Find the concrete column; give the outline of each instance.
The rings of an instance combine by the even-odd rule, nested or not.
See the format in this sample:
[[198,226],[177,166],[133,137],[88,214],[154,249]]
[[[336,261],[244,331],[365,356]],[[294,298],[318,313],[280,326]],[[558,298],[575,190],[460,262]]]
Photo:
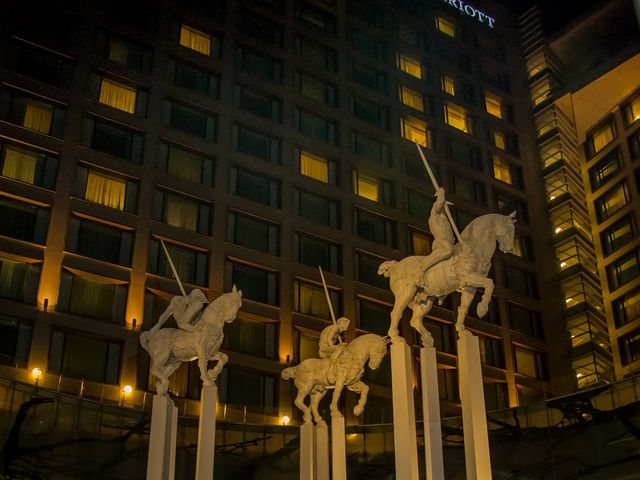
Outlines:
[[418,473],[417,440],[416,436],[415,415],[412,374],[412,360],[411,349],[406,342],[398,342],[391,345],[392,390],[393,400],[394,441],[396,478],[404,480],[418,480]]
[[310,421],[300,426],[300,474],[299,476],[300,480],[313,480],[314,476],[314,425]]
[[491,467],[486,414],[482,378],[481,361],[478,338],[468,330],[461,331],[457,343],[460,393],[462,405],[463,426],[467,480],[491,480],[492,476]]
[[332,465],[332,480],[346,480],[347,476],[346,461],[346,445],[345,424],[345,420],[343,416],[332,416],[331,427]]
[[154,395],[153,400],[151,425],[147,469],[147,480],[173,480],[175,473],[175,466],[177,427],[177,418],[178,410],[171,399],[167,396]]
[[420,351],[421,379],[423,408],[426,476],[427,480],[437,480],[444,479],[444,465],[443,458],[441,425],[437,370],[436,349],[433,347],[422,347]]
[[201,392],[197,450],[196,469],[195,480],[212,480],[214,473],[215,439],[216,419],[217,393],[217,385],[204,385]]
[[315,426],[315,480],[330,480],[329,453],[329,443],[328,428],[326,422]]

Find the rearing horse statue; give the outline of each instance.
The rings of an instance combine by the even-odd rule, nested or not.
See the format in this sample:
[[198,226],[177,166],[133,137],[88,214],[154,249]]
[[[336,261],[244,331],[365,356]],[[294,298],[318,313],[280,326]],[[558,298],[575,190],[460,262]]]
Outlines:
[[462,242],[455,245],[453,254],[447,259],[434,265],[425,272],[421,268],[423,257],[415,256],[407,257],[400,261],[388,261],[381,264],[377,273],[390,278],[390,287],[395,296],[395,303],[391,315],[391,322],[388,334],[394,342],[399,340],[398,325],[404,309],[409,306],[412,310],[411,326],[420,333],[424,345],[433,346],[433,339],[423,324],[423,318],[431,309],[436,299],[441,299],[455,291],[461,292],[461,301],[457,312],[456,329],[459,333],[465,329],[464,322],[477,288],[484,288],[483,296],[477,307],[477,314],[480,319],[487,313],[494,286],[493,281],[487,277],[497,241],[502,252],[512,252],[516,221],[514,212],[509,215],[487,214],[472,220],[461,234]]

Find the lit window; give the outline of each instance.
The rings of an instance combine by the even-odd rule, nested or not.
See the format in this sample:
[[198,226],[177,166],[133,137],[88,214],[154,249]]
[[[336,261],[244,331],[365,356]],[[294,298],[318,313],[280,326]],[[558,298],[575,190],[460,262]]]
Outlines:
[[315,179],[325,183],[329,183],[329,164],[328,160],[305,152],[300,152],[300,172],[301,174]]
[[451,37],[455,37],[456,32],[456,28],[454,23],[440,16],[436,16],[436,28],[441,32]]
[[445,122],[449,125],[462,131],[467,133],[471,133],[471,122],[469,117],[465,109],[457,105],[449,103],[445,103],[444,108]]
[[10,178],[30,184],[34,184],[36,169],[40,156],[18,147],[6,146],[2,171],[2,176]]
[[129,113],[134,113],[136,100],[136,89],[126,85],[103,78],[101,82],[99,101],[101,103]]
[[180,32],[180,38],[179,43],[183,46],[203,54],[206,55],[211,55],[211,36],[206,33],[189,26],[181,25]]
[[485,91],[484,97],[485,95],[485,108],[488,113],[498,118],[502,118],[502,99],[494,94]]
[[418,255],[425,256],[431,254],[431,243],[427,235],[416,231],[411,231],[410,240],[411,238],[411,253],[414,255]]
[[492,131],[493,142],[496,147],[502,150],[506,150],[506,137],[504,133],[496,131]]
[[125,205],[126,181],[120,179],[90,171],[88,171],[86,189],[84,194],[84,198],[89,201],[120,210],[123,210]]
[[24,119],[23,117],[22,125],[26,128],[47,134],[50,133],[53,108],[49,105],[32,100],[28,100],[25,106]]
[[360,172],[354,171],[354,189],[356,194],[373,201],[380,201],[379,186],[379,180],[372,176]]
[[407,55],[398,55],[398,68],[402,71],[416,78],[420,79],[423,77],[422,66],[419,60],[414,57],[411,57]]
[[455,96],[455,82],[453,78],[446,75],[442,75],[441,80],[442,86],[442,90],[446,93],[450,95]]
[[404,104],[413,108],[420,111],[424,111],[424,99],[421,94],[403,86],[401,89],[401,99]]
[[613,141],[614,137],[613,125],[609,122],[591,134],[591,138],[592,154],[596,154]]
[[403,117],[401,120],[401,128],[403,137],[412,142],[416,142],[425,147],[429,148],[431,143],[430,133],[425,122],[418,119],[409,117],[407,118]]
[[197,231],[199,208],[198,204],[195,202],[179,196],[170,194],[164,195],[165,200],[164,212],[164,220],[167,224],[193,231]]
[[508,163],[502,158],[496,155],[493,155],[493,165],[494,177],[499,180],[508,184],[512,184],[512,179],[510,167]]
[[640,119],[640,96],[630,102],[625,108],[625,112],[627,124],[630,124]]
[[629,194],[627,185],[623,183],[613,188],[597,199],[594,204],[597,218],[600,223],[628,204]]

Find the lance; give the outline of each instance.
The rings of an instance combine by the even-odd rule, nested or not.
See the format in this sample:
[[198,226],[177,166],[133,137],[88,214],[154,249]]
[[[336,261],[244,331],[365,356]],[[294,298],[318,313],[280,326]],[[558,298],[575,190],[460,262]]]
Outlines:
[[[432,183],[435,189],[438,190],[439,186],[437,181],[433,173],[421,148],[416,140],[415,143],[423,163],[426,169]],[[457,239],[460,244],[462,241],[460,234],[451,214],[449,208],[449,202],[445,201],[444,206],[444,210],[447,217]]]
[[[326,299],[330,313],[333,324],[336,324],[336,320],[332,304],[329,293],[323,273],[322,269],[319,265],[319,270],[322,281]],[[338,337],[339,344],[343,343],[341,338],[339,334]]]
[[171,269],[180,289],[183,296],[187,298],[187,295],[181,282],[179,278],[178,274],[170,256],[166,247],[162,239],[160,241],[163,249],[166,256]]

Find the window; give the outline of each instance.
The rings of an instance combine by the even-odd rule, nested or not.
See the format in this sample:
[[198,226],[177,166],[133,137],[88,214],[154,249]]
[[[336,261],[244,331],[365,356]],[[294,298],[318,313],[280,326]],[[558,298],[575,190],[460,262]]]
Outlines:
[[516,373],[543,380],[546,379],[546,364],[544,356],[542,353],[520,347],[514,347],[516,369]]
[[491,382],[483,382],[483,388],[486,408],[488,412],[498,410],[509,408],[508,384],[505,382],[493,381]]
[[293,331],[294,337],[294,356],[293,354],[294,361],[301,362],[309,358],[317,358],[319,349],[319,333],[314,332],[308,335],[296,329]]
[[241,246],[272,255],[279,255],[279,230],[278,226],[253,217],[233,213],[229,213],[228,217],[227,240]]
[[176,60],[170,59],[167,63],[168,76],[170,80],[179,86],[212,98],[218,98],[219,79],[217,75],[206,71],[198,67]]
[[233,140],[237,151],[241,152],[271,163],[280,164],[280,139],[263,132],[241,125],[236,124],[233,128]]
[[134,212],[136,208],[137,186],[137,182],[109,173],[93,168],[88,165],[80,164],[76,170],[75,182],[75,195],[88,201],[119,210],[130,212]]
[[279,99],[244,86],[236,85],[234,88],[234,100],[237,106],[241,109],[264,118],[270,119],[279,123],[281,122],[281,101]]
[[296,14],[299,21],[307,27],[321,32],[331,36],[335,36],[336,30],[336,17],[323,10],[307,3],[298,3]]
[[471,118],[466,110],[458,105],[446,102],[444,105],[444,118],[446,123],[451,126],[466,133],[472,133],[472,125]]
[[636,329],[619,339],[619,347],[621,360],[623,365],[627,365],[639,359],[640,359],[640,329]]
[[230,192],[234,194],[253,201],[275,208],[280,208],[280,183],[278,180],[249,171],[232,167],[230,171]]
[[29,355],[33,328],[31,324],[21,321],[14,317],[1,315],[0,318],[0,364],[13,367],[26,368]]
[[164,106],[164,116],[165,124],[180,131],[211,141],[215,141],[216,133],[217,117],[207,112],[198,110],[186,105],[167,100]]
[[502,341],[498,339],[482,335],[478,335],[481,363],[498,368],[504,368],[504,358]]
[[490,132],[491,140],[493,144],[495,147],[500,149],[501,150],[507,150],[506,136],[503,132],[497,131],[492,129]]
[[0,195],[0,218],[5,219],[11,219],[11,221],[4,221],[0,222],[0,236],[5,236],[42,245],[45,244],[48,230],[50,215],[50,209],[45,207],[34,205],[9,198]]
[[206,235],[209,233],[210,229],[211,206],[199,201],[195,198],[183,196],[167,190],[156,190],[154,198],[153,218],[173,226]]
[[616,326],[620,327],[640,317],[640,289],[635,289],[616,299],[612,304]]
[[253,411],[262,414],[266,412],[272,413],[275,406],[275,388],[276,382],[274,377],[244,371],[233,367],[229,367],[221,371],[220,390],[220,401],[227,404],[239,406],[246,406],[249,412]]
[[311,64],[319,68],[325,69],[330,72],[337,72],[337,50],[310,39],[306,37],[298,36],[296,40],[296,43],[298,55]]
[[374,162],[379,165],[386,166],[391,166],[390,149],[389,145],[369,136],[356,131],[351,132],[352,148],[354,153]]
[[527,308],[513,303],[508,303],[509,316],[511,323],[511,328],[516,331],[536,338],[544,338],[541,316],[539,312]]
[[432,250],[431,245],[431,238],[425,233],[412,229],[410,229],[409,242],[410,242],[409,251],[410,255],[416,255],[425,256],[430,254]]
[[[180,24],[179,40],[179,44],[189,49],[210,57],[213,50],[214,44],[212,35],[209,34],[186,24]],[[215,46],[219,49],[219,45],[215,45]],[[217,56],[220,53],[216,53]]]
[[486,91],[484,92],[485,104],[485,109],[489,114],[494,116],[498,118],[503,118],[503,100],[498,96],[492,93]]
[[179,179],[190,182],[196,183],[200,183],[207,186],[212,186],[214,177],[215,165],[214,159],[206,156],[198,152],[187,150],[176,145],[164,143],[160,145],[160,150],[158,160],[158,168]]
[[525,271],[509,265],[505,266],[506,284],[509,289],[524,295],[535,298],[539,297],[536,275],[531,272]]
[[354,63],[352,66],[352,79],[357,83],[371,89],[381,93],[386,93],[387,89],[387,79],[385,74],[372,68],[359,64]]
[[58,302],[55,310],[71,313],[83,317],[87,317],[123,325],[127,298],[127,285],[122,283],[110,283],[73,274],[65,269],[61,275]]
[[435,18],[436,25],[436,29],[448,36],[455,38],[456,34],[456,25],[451,21],[437,14]]
[[235,63],[239,70],[265,80],[277,83],[281,83],[282,77],[282,63],[275,59],[248,49],[244,47],[236,47]]
[[390,318],[390,314],[392,307],[388,305],[359,298],[357,298],[358,320],[358,328],[386,337],[389,326]]
[[296,72],[296,84],[298,88],[298,92],[303,96],[326,104],[328,105],[337,106],[338,102],[337,90],[335,86],[305,73]]
[[146,73],[150,73],[152,68],[153,52],[149,49],[126,40],[102,33],[98,40],[101,53],[110,61],[117,64]]
[[[294,280],[293,284],[294,300],[294,311],[305,314],[314,316],[328,320],[331,319],[325,293],[322,285],[318,285],[298,280]],[[334,312],[340,312],[340,296],[339,291],[329,288],[329,294]]]
[[69,228],[66,240],[66,250],[84,256],[125,266],[130,266],[131,255],[133,243],[133,232],[83,218],[73,217],[69,221]]
[[[208,254],[204,251],[190,249],[165,241],[165,246],[170,255],[179,277],[183,283],[184,282],[203,286],[207,285]],[[163,249],[158,240],[152,239],[150,243],[148,263],[148,272],[154,274],[173,279],[173,273]]]
[[453,77],[443,74],[441,77],[441,85],[442,91],[452,96],[456,96],[456,83]]
[[615,133],[612,121],[610,120],[587,135],[587,146],[590,158],[603,149],[613,141],[615,137]]
[[470,145],[449,137],[447,140],[448,154],[449,157],[464,167],[480,171],[483,171],[482,153],[479,149]]
[[425,103],[423,95],[407,87],[403,86],[400,89],[400,94],[402,103],[410,107],[422,112],[425,110]]
[[300,233],[294,233],[294,256],[297,262],[313,267],[322,267],[324,271],[329,271],[333,273],[340,274],[342,270],[341,261],[341,251],[340,246],[320,238]]
[[296,107],[295,114],[295,123],[298,130],[316,139],[336,145],[338,144],[338,134],[337,123],[328,119],[316,115],[308,111]]
[[305,176],[312,178],[321,182],[335,184],[336,182],[335,173],[335,166],[334,162],[322,157],[300,150],[298,152],[300,173]]
[[392,205],[392,187],[390,182],[363,171],[353,170],[353,176],[354,192],[359,196],[370,200],[388,205]]
[[242,263],[237,262],[227,261],[225,265],[225,291],[230,291],[235,284],[243,293],[243,299],[251,300],[276,306],[279,305],[278,282],[278,274],[274,272]]
[[223,348],[229,349],[234,351],[267,358],[275,359],[277,346],[276,326],[272,323],[236,318],[232,323],[226,326],[223,343]]
[[503,215],[508,215],[515,211],[516,213],[516,217],[519,222],[528,223],[528,210],[526,201],[516,199],[499,194],[496,197],[496,205],[499,213]]
[[412,142],[416,142],[422,146],[427,148],[431,148],[432,141],[431,140],[431,133],[427,126],[427,124],[423,121],[413,117],[401,117],[401,131],[404,138]]
[[407,190],[407,205],[408,213],[415,216],[426,220],[430,215],[431,209],[434,201],[433,197],[430,198],[423,195],[412,190]]
[[103,104],[122,111],[133,114],[136,110],[136,105],[137,89],[128,85],[106,78],[101,78],[100,83],[99,97],[98,101]]
[[424,43],[423,38],[421,34],[416,27],[411,26],[404,23],[400,23],[397,27],[397,37],[401,40],[409,44],[416,46],[424,47]]
[[3,101],[7,102],[8,109],[5,113],[2,107],[2,116],[12,123],[37,132],[57,137],[61,137],[64,129],[65,113],[64,109],[41,100],[8,91],[1,91]]
[[481,184],[455,174],[451,176],[453,190],[455,194],[464,199],[475,204],[486,205],[486,192],[484,186]]
[[274,21],[267,17],[256,14],[248,10],[243,9],[238,16],[238,27],[240,32],[257,40],[262,44],[267,45],[271,45],[277,47],[282,47],[283,41],[283,25]]
[[453,324],[444,323],[427,319],[423,322],[433,337],[436,349],[441,352],[456,355],[456,336]]
[[460,401],[457,369],[452,368],[438,368],[437,372],[438,374],[438,391],[440,400],[456,403]]
[[357,97],[350,97],[350,102],[351,112],[360,119],[366,122],[384,129],[388,129],[388,109],[371,101]]
[[634,160],[640,158],[640,129],[630,135],[628,141],[631,155]]
[[349,27],[348,30],[350,33],[351,45],[360,52],[371,58],[384,61],[385,57],[385,44],[381,40],[372,37],[360,30],[354,27]]
[[518,235],[516,234],[514,237],[513,251],[511,252],[515,255],[523,259],[529,260],[533,260],[533,251],[531,237]]
[[53,189],[55,185],[58,162],[57,158],[37,152],[33,150],[19,147],[13,145],[0,143],[1,153],[0,162],[0,174],[4,177],[13,179],[22,182],[43,187],[49,189]]
[[139,164],[142,158],[144,136],[143,135],[126,129],[118,125],[91,118],[85,118],[84,125],[84,144],[97,151],[127,160]]
[[592,191],[595,191],[604,185],[618,174],[622,169],[620,155],[618,148],[607,155],[594,166],[589,169],[589,175]]
[[41,265],[39,264],[28,263],[12,260],[8,258],[0,256],[0,298],[4,298],[28,304],[35,305],[36,303],[37,290],[40,277]]
[[628,188],[626,183],[620,183],[595,200],[594,205],[598,222],[602,222],[627,205],[629,198]]
[[[356,272],[358,281],[366,283],[382,289],[389,289],[389,280],[383,276],[378,274],[378,269],[381,263],[383,263],[385,259],[378,257],[374,257],[357,251],[356,256],[356,262],[357,268]],[[387,322],[389,319],[387,315]]]
[[7,65],[9,69],[28,77],[53,86],[64,89],[69,89],[72,81],[73,67],[71,63],[64,57],[53,54],[51,51],[38,48],[34,46],[16,42],[12,45],[7,57]]
[[67,377],[77,378],[89,381],[117,385],[120,380],[120,365],[122,354],[122,345],[119,343],[67,332],[53,330],[51,337],[48,364],[48,371],[58,373]]
[[640,274],[640,264],[639,251],[635,250],[630,252],[606,267],[609,286],[611,291],[612,291],[620,287],[637,278]]
[[398,68],[403,72],[416,78],[421,79],[423,78],[423,68],[421,63],[418,58],[405,54],[398,54],[397,60],[398,64]]
[[296,205],[296,210],[298,215],[311,221],[335,228],[340,228],[340,219],[339,202],[303,189],[296,189],[295,193]]
[[513,182],[510,164],[503,158],[499,156],[494,154],[492,157],[494,178],[510,185],[513,183]]
[[394,248],[396,244],[396,228],[395,223],[391,220],[363,210],[355,209],[355,220],[357,235],[367,240],[385,245]]
[[630,125],[639,119],[640,119],[640,96],[637,96],[636,98],[630,101],[627,105],[623,107],[625,118],[627,125]]
[[636,238],[637,230],[635,219],[631,214],[614,223],[611,227],[610,227],[601,233],[601,242],[603,253],[605,256],[614,252],[631,241]]

